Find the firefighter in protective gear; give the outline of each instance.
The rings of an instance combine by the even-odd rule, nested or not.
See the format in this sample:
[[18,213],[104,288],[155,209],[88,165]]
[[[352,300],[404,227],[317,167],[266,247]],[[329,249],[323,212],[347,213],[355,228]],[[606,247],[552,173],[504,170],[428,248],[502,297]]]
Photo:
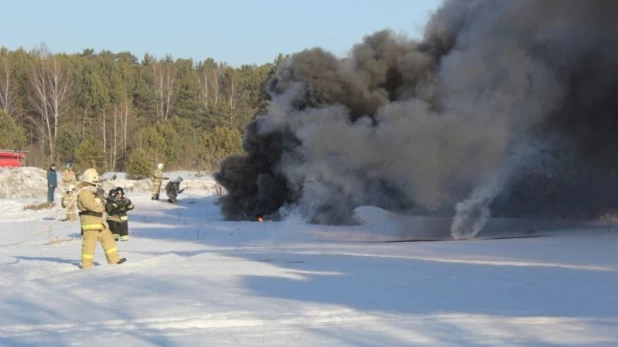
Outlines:
[[76,208],[76,204],[75,187],[71,185],[65,189],[65,193],[61,200],[61,207],[65,208],[66,214],[66,221],[76,221],[77,219]]
[[169,179],[168,177],[164,177],[162,169],[163,169],[163,163],[158,163],[156,168],[153,173],[153,183],[152,200],[159,200],[160,191],[163,179]]
[[166,193],[168,197],[168,202],[172,203],[173,204],[177,204],[177,196],[182,193],[185,189],[180,189],[180,184],[182,183],[183,179],[182,177],[177,177],[174,181],[168,182],[168,183],[165,188],[166,189]]
[[100,193],[96,186],[99,180],[99,175],[95,169],[89,169],[84,172],[82,182],[78,183],[77,207],[80,211],[79,215],[83,236],[81,260],[83,269],[92,268],[96,245],[100,242],[104,250],[108,264],[120,264],[127,260],[119,256],[115,241],[110,230],[104,223],[103,214],[105,211],[105,197],[100,196]]
[[108,215],[107,222],[113,235],[115,240],[125,241],[129,241],[128,228],[128,219],[127,212],[133,209],[134,207],[130,199],[126,198],[124,195],[124,190],[120,187],[118,187],[110,192],[110,196],[108,197],[107,210]]
[[75,186],[77,183],[76,176],[73,170],[72,169],[72,164],[69,162],[66,163],[66,168],[62,173],[62,181],[65,188],[65,190],[70,186]]

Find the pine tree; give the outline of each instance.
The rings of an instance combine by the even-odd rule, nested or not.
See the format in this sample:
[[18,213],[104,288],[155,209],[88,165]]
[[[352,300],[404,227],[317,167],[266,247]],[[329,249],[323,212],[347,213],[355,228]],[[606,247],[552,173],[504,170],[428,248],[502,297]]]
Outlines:
[[22,149],[26,142],[26,137],[24,129],[20,126],[16,124],[12,117],[6,112],[0,109],[0,149]]
[[139,148],[133,151],[129,157],[127,165],[127,178],[132,179],[141,179],[149,177],[151,173],[152,168],[151,161],[148,154],[146,150]]

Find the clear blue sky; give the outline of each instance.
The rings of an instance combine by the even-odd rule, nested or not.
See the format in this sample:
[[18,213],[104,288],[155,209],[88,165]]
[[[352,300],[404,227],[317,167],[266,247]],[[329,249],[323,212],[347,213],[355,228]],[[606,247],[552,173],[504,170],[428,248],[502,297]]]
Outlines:
[[319,46],[343,57],[364,35],[386,28],[419,38],[430,13],[438,7],[443,0],[201,0],[0,0],[3,15],[0,21],[0,45],[12,49],[19,47],[30,49],[44,41],[52,52],[76,53],[90,47],[96,50],[129,51],[141,59],[146,52],[162,58],[167,52],[176,58],[190,58],[202,60],[208,57],[234,65],[271,62],[279,53],[293,53],[307,48]]

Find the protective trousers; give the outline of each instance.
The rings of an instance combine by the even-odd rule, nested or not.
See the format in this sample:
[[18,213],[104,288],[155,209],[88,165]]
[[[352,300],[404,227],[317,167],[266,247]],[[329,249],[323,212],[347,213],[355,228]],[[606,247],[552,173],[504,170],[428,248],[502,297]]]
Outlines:
[[75,221],[79,218],[77,218],[77,214],[73,211],[69,211],[66,213],[66,217],[68,221]]
[[159,199],[160,191],[162,183],[161,181],[155,181],[153,184],[152,199]]
[[114,238],[117,242],[118,240],[123,241],[127,241],[129,240],[128,229],[128,221],[119,222],[111,220],[108,219],[107,222]]
[[100,242],[103,248],[108,264],[116,264],[120,259],[115,241],[110,230],[106,228],[102,230],[83,230],[82,255],[82,268],[85,269],[93,267],[93,262],[97,241]]

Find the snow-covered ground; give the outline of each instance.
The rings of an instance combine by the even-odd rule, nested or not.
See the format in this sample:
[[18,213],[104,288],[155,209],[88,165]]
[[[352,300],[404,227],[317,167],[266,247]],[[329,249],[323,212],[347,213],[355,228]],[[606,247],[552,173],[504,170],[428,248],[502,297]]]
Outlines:
[[[47,171],[33,167],[22,167],[20,168],[0,168],[0,198],[46,198],[47,194]],[[163,173],[171,180],[181,176],[184,180],[181,185],[181,189],[205,191],[215,194],[217,185],[211,173],[200,172],[200,173],[192,171],[172,171]],[[129,192],[149,192],[152,188],[152,181],[150,178],[139,180],[130,180],[125,178],[125,173],[110,172],[101,175],[103,188],[110,189],[117,187],[121,187]],[[62,179],[61,176],[64,166],[57,173],[59,187],[55,192],[56,198],[60,199],[63,193]],[[162,183],[167,184],[167,180]]]
[[[451,346],[618,346],[618,234],[612,226],[555,232],[553,237],[459,242],[366,243],[383,230],[394,226],[374,209],[356,211],[373,224],[348,227],[326,227],[306,224],[293,215],[280,222],[224,222],[213,197],[208,190],[187,190],[178,206],[150,200],[148,193],[129,193],[137,208],[130,215],[130,241],[118,244],[122,256],[129,260],[123,265],[107,265],[100,246],[94,259],[98,266],[90,270],[79,270],[80,246],[78,222],[56,222],[57,210],[23,211],[23,206],[33,199],[0,199],[0,346]],[[70,241],[50,243],[55,237]]]

